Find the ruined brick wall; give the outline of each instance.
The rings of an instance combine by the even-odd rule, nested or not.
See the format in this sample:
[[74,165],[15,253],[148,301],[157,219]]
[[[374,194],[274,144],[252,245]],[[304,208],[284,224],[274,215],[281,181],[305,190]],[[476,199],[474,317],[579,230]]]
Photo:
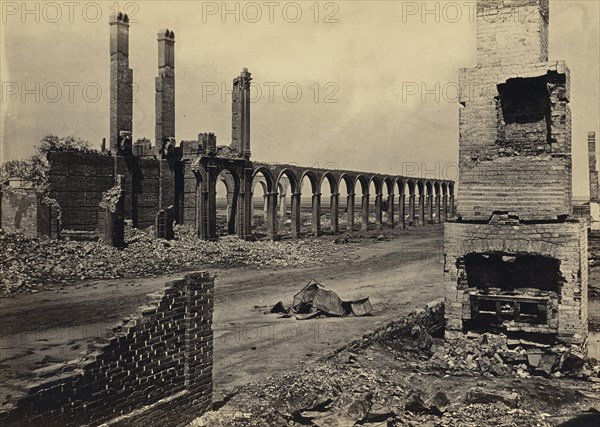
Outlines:
[[185,278],[168,282],[162,291],[150,295],[151,301],[116,327],[108,339],[98,341],[92,345],[93,352],[82,359],[42,368],[44,380],[29,386],[27,394],[14,403],[13,410],[0,412],[0,424],[5,425],[34,426],[60,426],[99,425],[105,422],[110,426],[132,426],[157,427],[186,425],[210,406],[212,397],[212,355],[213,280],[206,272],[186,274]]
[[[459,160],[460,202],[458,206],[458,216],[465,220],[488,220],[493,212],[507,212],[524,220],[554,220],[571,212],[571,179],[572,171],[571,148],[571,114],[569,104],[569,71],[563,61],[553,63],[519,64],[497,67],[482,67],[460,70],[461,101],[465,107],[460,109],[460,139]],[[515,75],[524,78],[540,79],[540,86],[550,88],[549,105],[550,111],[539,118],[535,117],[522,123],[506,123],[507,119],[503,115],[498,85],[504,84]]]
[[444,250],[445,256],[444,283],[446,299],[446,310],[447,330],[463,331],[463,321],[470,318],[468,279],[464,261],[465,255],[473,253],[480,254],[500,253],[509,255],[532,254],[558,259],[561,282],[554,312],[549,313],[548,331],[552,330],[558,334],[559,341],[566,343],[583,344],[587,333],[587,287],[588,283],[587,238],[586,221],[573,220],[563,223],[520,224],[511,226],[501,224],[478,224],[444,223]]
[[58,202],[62,211],[61,221],[63,229],[69,229],[81,231],[95,231],[98,224],[98,205],[102,199],[102,193],[114,186],[113,167],[113,158],[107,155],[70,152],[56,152],[47,154],[50,166],[48,177],[50,189],[49,195]]
[[138,163],[141,180],[136,180],[134,190],[137,195],[137,227],[141,229],[146,228],[154,224],[155,215],[159,210],[159,167],[157,159],[139,159]]
[[1,208],[0,219],[0,228],[5,231],[11,233],[22,233],[31,237],[37,237],[37,195],[33,189],[19,188],[12,188],[7,186],[0,189],[1,196],[0,210]]

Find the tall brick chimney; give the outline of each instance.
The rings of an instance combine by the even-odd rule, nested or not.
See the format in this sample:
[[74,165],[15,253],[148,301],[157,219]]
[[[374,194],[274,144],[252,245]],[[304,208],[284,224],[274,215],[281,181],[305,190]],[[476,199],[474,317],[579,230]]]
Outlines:
[[175,36],[174,32],[167,29],[163,29],[158,32],[158,76],[155,80],[155,138],[157,147],[163,147],[170,139],[174,140],[175,136],[175,99],[174,50]]
[[570,72],[564,61],[548,61],[548,0],[477,0],[478,66],[460,70],[459,161],[459,202],[456,221],[444,223],[444,275],[446,302],[446,335],[470,331],[499,331],[507,335],[509,345],[528,345],[532,340],[542,345],[557,343],[584,348],[587,340],[587,239],[586,222],[572,216],[572,174],[570,88]]
[[113,154],[118,153],[119,140],[119,136],[125,134],[129,134],[129,140],[131,140],[133,117],[133,71],[129,67],[129,19],[126,14],[118,13],[113,13],[110,18],[110,138],[110,149]]
[[496,65],[522,63],[544,62],[548,60],[548,35],[549,13],[549,0],[477,0],[477,53],[478,63],[484,65]]
[[588,132],[588,150],[589,166],[590,202],[595,203],[600,203],[600,199],[599,176],[597,167],[596,154],[596,147],[595,132]]
[[247,68],[244,68],[239,77],[236,77],[233,81],[232,106],[232,139],[231,148],[245,158],[250,158],[251,153],[250,144],[250,91],[251,73],[249,73]]

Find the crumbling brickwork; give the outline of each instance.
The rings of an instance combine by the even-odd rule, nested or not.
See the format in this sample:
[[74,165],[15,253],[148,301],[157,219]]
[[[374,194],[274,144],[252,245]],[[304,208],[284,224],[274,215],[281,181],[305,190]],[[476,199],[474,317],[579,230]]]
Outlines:
[[102,200],[102,193],[114,186],[114,158],[103,154],[93,154],[70,152],[50,152],[48,156],[50,167],[48,174],[49,188],[49,195],[58,202],[62,210],[61,219],[63,229],[85,231],[95,231],[98,224],[98,205]]
[[588,133],[588,148],[589,170],[590,199],[590,202],[595,203],[600,203],[600,197],[599,176],[597,167],[596,150],[596,137],[595,132],[592,131]]
[[160,147],[171,138],[175,139],[175,97],[174,50],[175,36],[173,31],[166,29],[158,31],[158,76],[155,81],[155,112],[156,116],[155,125],[155,136],[156,146]]
[[116,13],[110,16],[110,150],[114,153],[118,153],[119,132],[132,132],[133,120],[133,70],[129,68],[129,19],[126,14]]
[[456,222],[445,224],[445,283],[447,331],[448,335],[469,330],[488,330],[504,332],[517,342],[526,343],[574,345],[579,348],[585,347],[587,338],[587,250],[586,221],[573,218],[572,185],[570,86],[570,72],[564,61],[548,62],[548,0],[477,0],[478,67],[460,70],[460,123],[459,157],[460,198]]
[[233,82],[232,101],[232,139],[231,148],[243,157],[249,158],[251,154],[250,145],[250,91],[251,73],[249,73],[247,68],[244,68],[239,77],[236,77]]
[[212,327],[214,279],[206,272],[188,273],[183,279],[168,282],[162,291],[148,295],[151,301],[115,327],[107,339],[98,339],[90,348],[91,352],[82,359],[41,368],[38,374],[44,379],[29,386],[24,396],[15,401],[13,410],[0,412],[0,422],[4,425],[35,426],[61,426],[99,425],[105,422],[110,426],[184,426],[210,407],[212,396],[213,334]]
[[[559,216],[571,213],[571,121],[569,104],[569,71],[563,61],[552,63],[537,63],[496,66],[485,66],[460,70],[461,103],[465,106],[460,111],[460,138],[459,161],[461,197],[457,215],[464,220],[488,220],[493,212],[506,212],[523,220],[556,220]],[[529,91],[522,86],[530,87]]]
[[[507,328],[508,332],[523,332],[555,335],[562,343],[584,345],[587,335],[587,287],[588,283],[587,240],[587,230],[584,223],[576,220],[566,223],[522,224],[507,226],[503,224],[471,224],[451,223],[445,224],[444,247],[445,258],[444,281],[446,300],[446,313],[447,329],[453,331],[463,331],[464,322],[471,320],[471,296],[481,291],[469,276],[469,268],[465,264],[465,257],[472,254],[513,256],[534,255],[559,260],[557,288],[548,292],[549,305],[546,322],[534,324],[509,321]],[[544,291],[531,294],[546,295]],[[509,287],[515,283],[505,283]],[[541,275],[543,271],[536,271]]]

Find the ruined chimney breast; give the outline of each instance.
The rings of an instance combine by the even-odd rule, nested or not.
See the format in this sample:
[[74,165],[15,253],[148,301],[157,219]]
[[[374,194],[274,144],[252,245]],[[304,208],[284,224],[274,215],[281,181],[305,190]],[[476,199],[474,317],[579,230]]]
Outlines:
[[477,54],[479,64],[510,64],[544,62],[548,60],[548,35],[549,13],[549,0],[477,0]]

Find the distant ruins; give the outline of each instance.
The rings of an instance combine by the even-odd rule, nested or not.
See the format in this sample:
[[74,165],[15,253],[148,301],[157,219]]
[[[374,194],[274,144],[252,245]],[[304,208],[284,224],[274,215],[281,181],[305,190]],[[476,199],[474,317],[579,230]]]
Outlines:
[[[477,2],[478,50],[478,67],[460,70],[461,93],[459,163],[461,200],[457,210],[457,221],[445,223],[445,283],[447,336],[468,331],[501,331],[507,334],[510,344],[559,344],[585,349],[588,330],[587,298],[588,272],[586,222],[573,216],[572,182],[570,83],[569,69],[563,61],[548,62],[548,0],[506,0],[501,2],[481,0]],[[503,17],[527,16],[526,20]],[[474,84],[477,88],[476,92],[466,90]]]
[[[49,174],[50,196],[60,208],[60,214],[43,209],[42,224],[36,228],[34,214],[26,215],[27,221],[6,221],[2,226],[8,230],[20,229],[31,235],[57,235],[57,219],[60,215],[61,232],[71,238],[100,238],[114,246],[123,246],[121,221],[130,219],[134,227],[142,228],[154,225],[158,237],[171,237],[173,222],[193,226],[202,239],[218,238],[216,185],[224,182],[227,192],[227,232],[246,240],[254,235],[256,228],[253,223],[253,193],[255,185],[263,188],[264,214],[267,238],[279,239],[284,233],[296,239],[308,234],[318,236],[324,232],[337,233],[342,229],[354,230],[360,221],[360,229],[367,230],[370,221],[374,227],[402,227],[442,222],[454,215],[454,182],[446,180],[395,176],[371,173],[263,163],[251,161],[250,112],[251,73],[246,68],[233,80],[232,103],[232,132],[230,145],[217,146],[216,136],[209,132],[199,133],[197,140],[182,141],[178,147],[175,140],[175,33],[167,28],[158,32],[158,73],[155,83],[155,145],[145,138],[133,142],[133,72],[129,67],[129,21],[127,15],[119,13],[110,17],[110,131],[108,149],[101,154],[70,152],[53,152],[49,154],[50,169]],[[311,214],[310,229],[302,229],[301,212],[302,198],[310,200]],[[322,208],[322,185],[329,185],[329,212]],[[340,191],[344,185],[346,190],[345,213],[340,207]],[[10,196],[6,198],[2,211],[14,209]],[[328,213],[326,226],[320,224],[324,212]],[[301,188],[305,177],[310,183],[310,188]],[[33,211],[34,197],[28,202]],[[360,194],[355,194],[355,187],[360,187]],[[26,231],[21,223],[31,225]],[[355,222],[355,209],[360,216]],[[7,214],[4,218],[12,220],[13,216]],[[114,196],[121,200],[107,200]]]

